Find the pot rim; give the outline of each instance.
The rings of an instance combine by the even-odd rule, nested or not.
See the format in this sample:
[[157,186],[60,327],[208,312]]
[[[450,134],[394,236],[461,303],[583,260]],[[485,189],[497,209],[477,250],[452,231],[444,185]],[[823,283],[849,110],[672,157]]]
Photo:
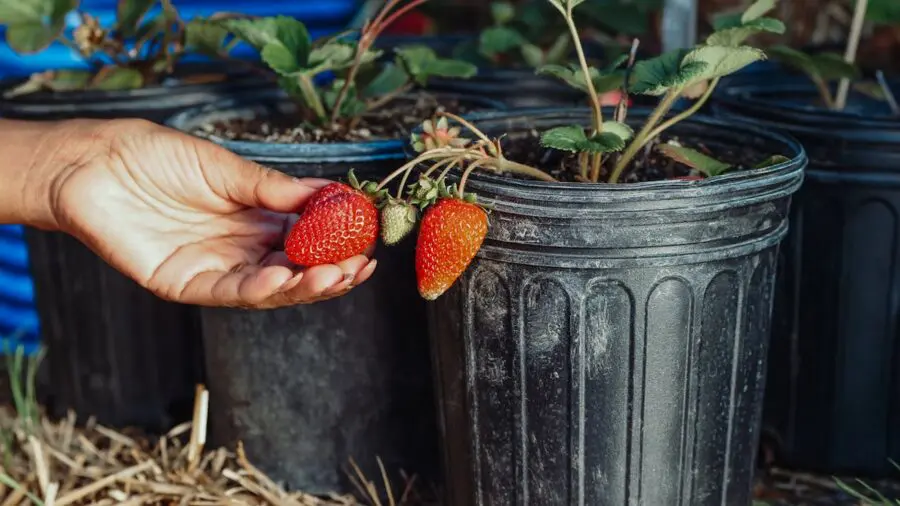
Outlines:
[[[353,142],[316,143],[310,142],[302,143],[268,142],[224,139],[216,136],[211,136],[207,139],[239,155],[261,162],[284,163],[332,163],[405,158],[404,147],[408,139],[400,138]],[[237,111],[274,103],[283,103],[287,101],[287,95],[278,88],[237,93],[234,97],[190,108],[175,114],[163,123],[167,126],[189,134],[192,127],[202,122],[206,118],[220,112]],[[496,100],[459,93],[424,90],[439,97],[451,97],[483,104],[499,110],[505,110],[505,106]]]
[[[675,131],[682,125],[705,126],[753,135],[771,142],[780,143],[794,154],[789,161],[766,167],[739,171],[697,181],[669,180],[623,183],[544,182],[536,180],[514,179],[478,172],[471,174],[469,183],[499,196],[513,196],[527,191],[529,199],[540,198],[559,200],[564,194],[566,202],[599,203],[604,198],[618,202],[628,201],[692,199],[704,196],[736,194],[756,190],[762,185],[770,185],[799,178],[808,162],[807,154],[801,143],[790,134],[768,130],[754,125],[697,114],[672,127]],[[476,126],[487,121],[495,121],[525,116],[537,118],[581,119],[586,126],[590,121],[590,109],[585,107],[544,107],[473,113],[464,117]],[[630,108],[629,117],[646,116],[651,110],[647,108]],[[614,111],[610,108],[603,111],[609,115]]]

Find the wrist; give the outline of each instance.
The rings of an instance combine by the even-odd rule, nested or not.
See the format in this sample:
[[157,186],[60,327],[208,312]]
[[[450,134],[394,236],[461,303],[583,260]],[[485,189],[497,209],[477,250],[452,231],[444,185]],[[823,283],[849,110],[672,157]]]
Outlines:
[[[91,120],[72,120],[37,122],[28,121],[0,120],[0,136],[4,141],[0,146],[0,180],[7,191],[0,190],[0,195],[7,204],[0,203],[0,223],[18,223],[46,230],[59,230],[57,202],[60,188],[67,176],[99,149],[97,138],[92,132],[101,121]],[[3,163],[5,159],[14,163]]]

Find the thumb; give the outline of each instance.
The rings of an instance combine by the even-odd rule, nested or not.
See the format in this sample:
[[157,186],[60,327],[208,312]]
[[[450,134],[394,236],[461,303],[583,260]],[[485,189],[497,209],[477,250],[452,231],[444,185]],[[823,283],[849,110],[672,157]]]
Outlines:
[[235,203],[254,208],[261,208],[276,212],[288,213],[297,211],[304,202],[320,189],[333,181],[316,178],[296,178],[278,170],[267,167],[241,157],[213,144],[216,151],[214,163],[203,163],[203,170],[213,190],[222,197]]

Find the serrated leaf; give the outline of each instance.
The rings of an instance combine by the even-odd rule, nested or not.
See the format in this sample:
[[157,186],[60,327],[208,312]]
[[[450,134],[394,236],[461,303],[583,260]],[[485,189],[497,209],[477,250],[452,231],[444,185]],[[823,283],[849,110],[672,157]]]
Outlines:
[[753,168],[758,169],[770,167],[776,165],[790,161],[789,158],[782,155],[773,155],[753,166]]
[[517,31],[511,28],[503,27],[491,27],[486,29],[480,34],[479,41],[480,51],[488,57],[492,57],[522,46],[526,41],[522,35]]
[[310,36],[306,27],[301,21],[291,17],[280,17],[276,19],[277,31],[277,39],[293,54],[294,58],[299,66],[306,66],[310,57],[311,45],[311,41]]
[[107,67],[98,74],[91,86],[92,88],[102,90],[121,90],[136,89],[143,86],[143,76],[138,70],[118,67]]
[[192,52],[196,52],[211,55],[219,54],[224,48],[228,32],[225,28],[217,24],[198,19],[194,19],[185,24],[185,50]]
[[602,124],[602,132],[609,133],[619,136],[623,141],[629,140],[634,134],[633,129],[625,123],[614,121],[607,121]]
[[260,54],[261,58],[272,70],[281,75],[290,75],[300,69],[299,63],[289,49],[280,42],[274,41],[264,46]]
[[117,7],[117,20],[116,29],[125,37],[131,37],[135,35],[137,26],[142,18],[149,10],[155,2],[155,0],[119,0]]
[[770,11],[774,9],[776,5],[776,0],[757,0],[745,10],[741,17],[741,23],[746,24],[760,18]]
[[661,144],[657,148],[663,155],[668,157],[691,168],[701,172],[710,178],[721,174],[732,167],[730,165],[719,161],[700,152],[690,148],[668,144]]
[[683,49],[676,49],[650,59],[637,62],[632,70],[629,86],[630,90],[635,93],[657,96],[662,95],[672,88],[686,85],[707,69],[707,63],[700,61],[695,61],[684,64],[687,52]]
[[563,126],[553,128],[544,132],[541,136],[541,144],[542,146],[564,151],[575,152],[580,152],[587,139],[584,129],[578,126]]
[[66,14],[78,5],[78,0],[0,0],[0,24],[10,26],[20,24],[35,23],[47,26],[51,26],[62,22]]
[[502,1],[500,2],[492,2],[490,6],[493,21],[497,25],[503,25],[511,21],[515,15],[515,7],[509,2]]
[[695,82],[701,80],[723,77],[737,71],[750,64],[766,58],[765,54],[762,50],[748,46],[731,47],[723,46],[701,46],[689,52],[682,62],[682,67],[689,66],[696,63],[705,63],[703,69],[693,75],[688,82]]
[[594,153],[605,153],[621,151],[626,146],[626,141],[616,133],[605,131],[587,139],[580,147],[580,151]]
[[408,76],[404,70],[398,65],[393,63],[387,63],[382,67],[381,72],[366,85],[361,94],[364,97],[369,98],[386,94],[397,90],[403,86],[409,81]]
[[839,79],[845,78],[854,79],[861,77],[861,71],[854,65],[845,61],[841,55],[829,52],[824,52],[812,56],[811,60],[817,71],[822,78],[826,80]]
[[706,43],[712,45],[737,47],[744,43],[750,37],[758,33],[766,32],[778,34],[784,34],[786,27],[782,21],[772,18],[761,18],[749,22],[741,26],[716,31],[707,38]]
[[[306,72],[313,74],[328,70],[336,71],[345,69],[351,66],[355,58],[356,50],[356,45],[348,42],[336,41],[313,49],[309,55],[308,63],[306,67]],[[361,64],[369,63],[382,54],[380,50],[376,51],[368,51],[361,59]]]
[[[280,42],[288,49],[296,52],[301,57],[304,52],[308,52],[309,42],[309,36],[305,26],[298,19],[280,15],[253,19],[226,19],[217,21],[230,32],[260,51],[267,45],[273,42]],[[298,58],[298,61],[303,61],[303,58]]]

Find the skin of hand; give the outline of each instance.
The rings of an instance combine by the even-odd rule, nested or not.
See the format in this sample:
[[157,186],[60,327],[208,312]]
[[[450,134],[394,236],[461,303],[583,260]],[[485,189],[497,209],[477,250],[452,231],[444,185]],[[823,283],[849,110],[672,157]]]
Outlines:
[[114,267],[163,299],[197,305],[266,309],[319,301],[344,294],[372,276],[377,263],[366,255],[358,255],[336,264],[301,269],[289,262],[282,249],[285,234],[296,219],[295,211],[317,190],[332,181],[320,179],[297,179],[244,159],[210,142],[141,119],[73,120],[39,124],[0,119],[0,151],[0,159],[28,159],[28,170],[0,168],[0,179],[13,182],[0,192],[0,223],[21,223],[45,230],[59,230],[77,238]]

